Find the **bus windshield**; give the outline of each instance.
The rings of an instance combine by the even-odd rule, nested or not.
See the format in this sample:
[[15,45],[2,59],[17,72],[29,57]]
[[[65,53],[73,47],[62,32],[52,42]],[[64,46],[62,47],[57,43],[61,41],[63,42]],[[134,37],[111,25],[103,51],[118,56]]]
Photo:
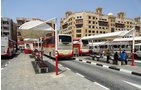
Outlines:
[[71,42],[71,36],[59,36],[59,42],[63,42],[63,43],[67,42]]

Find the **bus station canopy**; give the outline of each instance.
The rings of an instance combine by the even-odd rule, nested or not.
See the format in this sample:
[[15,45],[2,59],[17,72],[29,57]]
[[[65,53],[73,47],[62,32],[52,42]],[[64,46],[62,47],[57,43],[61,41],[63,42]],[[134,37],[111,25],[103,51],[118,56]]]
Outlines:
[[131,36],[134,29],[133,29],[129,31],[122,31],[109,33],[104,34],[100,34],[92,36],[89,36],[81,38],[81,40],[92,40],[99,39],[112,38],[116,38],[126,36]]
[[42,37],[48,33],[52,33],[50,32],[55,31],[51,26],[46,23],[48,22],[37,20],[32,20],[30,21],[25,23],[19,27],[20,32],[21,32],[22,37],[27,38],[38,38]]
[[[112,41],[122,41],[120,42],[125,41],[132,41],[133,40],[132,36],[131,38],[117,38]],[[137,41],[141,41],[141,37],[135,37],[134,40]]]
[[138,44],[134,44],[137,46],[141,46],[141,43],[136,43]]

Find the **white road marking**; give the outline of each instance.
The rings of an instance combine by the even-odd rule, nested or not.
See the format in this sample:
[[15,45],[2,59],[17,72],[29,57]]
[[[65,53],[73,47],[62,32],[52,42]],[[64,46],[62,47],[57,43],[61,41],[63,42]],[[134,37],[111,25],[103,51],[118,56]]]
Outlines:
[[106,65],[102,65],[104,66],[103,67],[108,68],[110,67]]
[[93,62],[91,64],[95,65],[97,64]]
[[96,84],[107,90],[111,90],[110,89],[96,82],[93,82]]
[[135,62],[140,63],[141,63],[141,61],[135,60]]
[[77,57],[75,60],[79,60]]
[[7,64],[4,65],[7,66]]
[[84,63],[88,62],[84,60],[81,62],[86,62]]
[[131,85],[140,89],[141,89],[141,85],[136,84],[126,81],[122,80],[122,81],[127,83]]
[[131,75],[132,72],[128,70],[122,69],[119,70],[123,72],[130,73]]
[[71,69],[66,67],[67,70],[71,70]]
[[93,82],[97,85],[98,85],[103,88],[107,90],[111,90],[110,89],[96,82]]
[[77,73],[76,74],[82,77],[85,77],[81,74]]

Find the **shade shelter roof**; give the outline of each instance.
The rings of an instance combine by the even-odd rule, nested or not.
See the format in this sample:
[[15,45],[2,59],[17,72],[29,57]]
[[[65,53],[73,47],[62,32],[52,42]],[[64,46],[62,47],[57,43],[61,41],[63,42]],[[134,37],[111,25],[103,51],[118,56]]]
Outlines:
[[25,23],[19,27],[22,37],[27,38],[38,38],[42,37],[48,33],[52,33],[50,32],[54,31],[54,29],[44,21],[36,20],[32,20],[30,21]]
[[128,31],[124,30],[126,31],[113,32],[112,33],[100,34],[92,36],[89,36],[81,38],[81,40],[92,40],[99,39],[112,38],[116,38],[126,36],[131,36],[131,35],[133,31],[133,30]]
[[[133,40],[132,36],[131,38],[117,38],[112,41],[122,41],[120,42],[125,41],[132,41]],[[141,41],[141,37],[135,37],[135,39],[134,37],[135,41]]]

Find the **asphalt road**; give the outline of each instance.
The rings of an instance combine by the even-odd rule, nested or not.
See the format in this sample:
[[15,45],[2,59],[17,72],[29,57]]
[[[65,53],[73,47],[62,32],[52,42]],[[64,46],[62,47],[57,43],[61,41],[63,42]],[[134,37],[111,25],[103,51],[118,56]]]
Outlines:
[[59,63],[67,67],[76,73],[78,73],[82,75],[86,78],[93,82],[97,82],[106,87],[110,89],[111,90],[141,90],[141,78],[138,76],[136,76],[117,71],[105,68],[96,66],[95,65],[91,65],[86,63],[80,62],[73,60],[74,61],[70,60],[72,61],[68,60],[70,61],[59,61]]

